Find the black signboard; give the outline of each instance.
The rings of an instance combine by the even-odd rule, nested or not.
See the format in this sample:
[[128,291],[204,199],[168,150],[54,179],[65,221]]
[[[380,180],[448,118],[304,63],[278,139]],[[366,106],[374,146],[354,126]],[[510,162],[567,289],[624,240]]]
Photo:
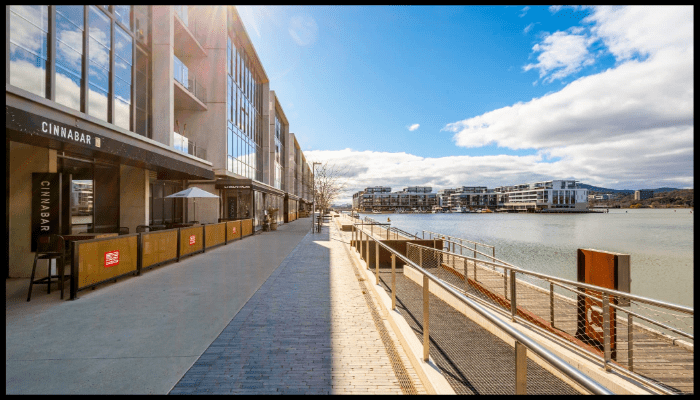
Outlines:
[[31,228],[31,252],[36,251],[37,238],[41,235],[50,234],[60,234],[60,227],[61,199],[60,195],[61,185],[61,174],[57,173],[32,173],[32,201]]

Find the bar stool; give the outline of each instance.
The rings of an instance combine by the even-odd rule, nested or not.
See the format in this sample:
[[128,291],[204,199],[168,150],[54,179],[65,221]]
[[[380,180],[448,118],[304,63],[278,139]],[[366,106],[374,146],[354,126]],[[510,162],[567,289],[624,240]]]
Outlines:
[[[47,293],[50,294],[50,287],[53,282],[51,278],[58,278],[59,285],[61,292],[61,300],[63,298],[65,275],[65,241],[62,236],[55,234],[39,236],[37,240],[37,250],[35,255],[29,288],[27,301],[30,301],[33,284],[47,284]],[[34,280],[38,259],[44,259],[48,260],[47,277]],[[51,260],[56,258],[59,275],[51,275]]]

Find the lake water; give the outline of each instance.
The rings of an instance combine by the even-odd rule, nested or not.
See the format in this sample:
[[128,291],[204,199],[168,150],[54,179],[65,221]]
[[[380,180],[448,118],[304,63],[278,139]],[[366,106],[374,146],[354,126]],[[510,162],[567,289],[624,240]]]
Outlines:
[[553,214],[500,213],[482,214],[471,213],[417,214],[368,214],[372,218],[382,223],[389,217],[393,226],[421,236],[423,229],[495,246],[497,258],[523,268],[576,281],[577,265],[576,252],[579,247],[630,254],[631,264],[631,293],[672,303],[693,307],[693,214],[687,209],[613,209],[608,213]]

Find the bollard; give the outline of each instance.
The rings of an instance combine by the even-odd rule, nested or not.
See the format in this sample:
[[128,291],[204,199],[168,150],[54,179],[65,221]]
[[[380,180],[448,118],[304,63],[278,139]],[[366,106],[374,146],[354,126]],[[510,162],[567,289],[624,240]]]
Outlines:
[[515,391],[516,395],[523,395],[527,394],[527,348],[517,340],[515,342]]
[[429,359],[429,278],[424,273],[423,278],[423,360],[427,362]]
[[392,264],[392,310],[396,310],[396,276],[395,265],[396,267],[395,258],[395,254],[391,254]]

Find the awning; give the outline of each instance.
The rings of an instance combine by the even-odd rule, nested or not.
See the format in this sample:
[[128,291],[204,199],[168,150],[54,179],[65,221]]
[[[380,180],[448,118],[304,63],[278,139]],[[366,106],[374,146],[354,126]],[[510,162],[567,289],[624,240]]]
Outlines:
[[215,184],[215,188],[220,189],[251,189],[281,197],[285,197],[285,192],[255,180],[249,179],[237,179],[230,178],[226,179],[218,179]]
[[81,118],[79,112],[63,112],[44,104],[34,102],[19,96],[13,96],[9,91],[6,100],[6,137],[12,141],[78,154],[90,158],[94,158],[156,171],[158,179],[179,180],[211,180],[215,178],[211,163],[188,155],[163,144],[134,133],[126,134],[110,128],[108,124],[99,124]]

